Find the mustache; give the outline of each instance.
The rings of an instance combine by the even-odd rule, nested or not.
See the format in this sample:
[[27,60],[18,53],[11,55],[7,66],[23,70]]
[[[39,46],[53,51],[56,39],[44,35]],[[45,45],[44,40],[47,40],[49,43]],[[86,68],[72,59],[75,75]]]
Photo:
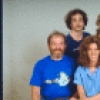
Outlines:
[[64,51],[60,49],[59,49],[55,49],[52,51]]
[[78,25],[77,25],[76,27],[82,27]]

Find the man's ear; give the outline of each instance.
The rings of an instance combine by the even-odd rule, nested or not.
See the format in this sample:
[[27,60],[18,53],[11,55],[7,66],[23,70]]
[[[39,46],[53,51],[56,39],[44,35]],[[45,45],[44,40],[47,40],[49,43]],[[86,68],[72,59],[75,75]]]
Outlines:
[[67,48],[67,45],[65,43],[65,48]]

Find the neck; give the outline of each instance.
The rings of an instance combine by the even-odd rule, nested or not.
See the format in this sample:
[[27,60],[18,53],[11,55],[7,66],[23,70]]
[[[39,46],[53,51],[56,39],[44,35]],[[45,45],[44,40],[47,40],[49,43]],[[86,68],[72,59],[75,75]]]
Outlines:
[[54,60],[61,60],[63,56],[64,55],[51,55],[51,58]]
[[83,36],[83,32],[81,31],[70,30],[72,31],[70,32],[71,38],[72,36],[74,40],[79,41],[77,40],[82,40]]
[[91,61],[90,64],[90,70],[92,74],[94,72],[96,68],[96,64],[98,63]]
[[90,64],[91,69],[92,67],[96,67],[97,62],[91,61]]

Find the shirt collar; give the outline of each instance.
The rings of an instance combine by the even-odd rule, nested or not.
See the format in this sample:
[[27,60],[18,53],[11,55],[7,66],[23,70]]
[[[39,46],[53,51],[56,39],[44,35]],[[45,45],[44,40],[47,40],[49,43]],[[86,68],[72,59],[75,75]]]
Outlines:
[[100,70],[100,66],[98,66],[92,75],[92,72],[91,74],[89,67],[85,67],[85,70],[87,74],[91,77],[92,76],[99,71],[97,70]]

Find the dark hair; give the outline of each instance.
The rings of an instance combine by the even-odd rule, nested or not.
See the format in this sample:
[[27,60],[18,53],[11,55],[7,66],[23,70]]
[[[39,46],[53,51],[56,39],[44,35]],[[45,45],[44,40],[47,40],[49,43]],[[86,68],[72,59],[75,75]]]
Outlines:
[[97,29],[97,34],[96,34],[99,39],[100,37],[100,28]]
[[[89,66],[89,62],[90,62],[87,52],[88,49],[90,44],[92,43],[96,43],[99,51],[100,49],[100,43],[97,37],[95,36],[89,36],[85,38],[82,43],[81,42],[79,53],[80,51],[80,55],[78,59],[78,63],[84,67],[85,67]],[[100,53],[99,55],[99,59],[96,66],[97,68],[100,64]]]
[[50,39],[55,36],[60,36],[64,38],[64,43],[66,44],[67,39],[65,34],[60,32],[56,30],[55,30],[48,36],[47,41],[47,43],[50,44]]
[[97,27],[100,22],[100,13],[97,17],[96,26],[97,24]]
[[[71,17],[76,14],[81,14],[83,16],[84,26],[88,25],[87,24],[87,20],[88,22],[87,14],[82,10],[77,8],[73,10],[70,10],[64,18],[66,24],[69,29],[71,29],[71,25],[70,27],[71,21]],[[84,27],[83,28],[84,30]]]

